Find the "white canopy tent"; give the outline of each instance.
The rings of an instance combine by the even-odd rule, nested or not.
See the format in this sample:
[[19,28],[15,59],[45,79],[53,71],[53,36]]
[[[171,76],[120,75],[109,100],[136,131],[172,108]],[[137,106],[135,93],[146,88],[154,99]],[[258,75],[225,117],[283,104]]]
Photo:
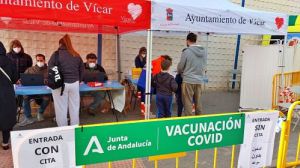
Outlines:
[[225,34],[261,34],[284,35],[286,34],[288,22],[287,21],[287,15],[278,13],[259,11],[244,8],[236,4],[234,4],[226,0],[215,0],[211,1],[203,0],[152,0],[151,30],[185,31],[206,32]]
[[244,8],[232,3],[227,0],[215,0],[211,1],[203,0],[152,0],[151,28],[148,32],[147,45],[148,49],[147,56],[146,89],[146,112],[145,119],[149,119],[150,105],[151,73],[152,47],[152,31],[187,31],[211,33],[226,34],[246,34],[261,35],[265,34],[280,35],[287,35],[288,18],[287,14],[259,11]]

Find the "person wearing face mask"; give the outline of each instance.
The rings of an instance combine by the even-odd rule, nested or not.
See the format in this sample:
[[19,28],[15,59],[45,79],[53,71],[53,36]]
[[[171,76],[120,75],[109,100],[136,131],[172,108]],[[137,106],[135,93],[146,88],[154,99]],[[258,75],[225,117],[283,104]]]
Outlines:
[[[87,62],[83,64],[85,68],[83,78],[89,73],[101,72],[106,73],[104,69],[101,65],[97,64],[97,56],[93,53],[91,53],[86,56],[86,58]],[[89,95],[89,96],[93,97],[93,102],[87,106],[86,110],[90,115],[95,116],[96,110],[102,103],[105,97],[105,92],[91,92],[89,93],[85,93],[85,95]],[[104,80],[108,80],[108,78],[106,74]],[[102,112],[104,112],[103,110]]]
[[135,60],[135,64],[136,68],[144,68],[144,67],[146,64],[146,55],[147,51],[145,47],[141,47],[139,51],[139,53],[136,57]]
[[195,104],[195,114],[200,115],[202,111],[201,98],[202,89],[202,85],[205,79],[204,76],[206,72],[207,59],[204,47],[196,44],[197,39],[197,35],[193,33],[189,33],[186,40],[187,44],[187,48],[183,50],[180,61],[177,67],[177,73],[181,74],[182,80],[181,90],[182,92],[182,100],[184,108],[184,113],[189,116],[194,114],[192,113],[193,107],[193,101]]
[[33,62],[31,56],[25,53],[24,50],[24,49],[20,41],[18,40],[13,40],[10,44],[10,49],[7,55],[13,62],[16,65],[18,74],[18,79],[20,78],[20,74],[25,72],[27,68],[31,67],[33,64]]
[[[37,114],[37,120],[39,121],[43,121],[44,119],[43,114],[50,101],[50,97],[45,95],[39,95],[37,96],[24,96],[23,99],[24,119],[19,125],[20,126],[26,126],[26,125],[34,123],[36,120],[36,119],[32,117],[31,113],[30,100],[34,100],[40,107]],[[27,74],[40,74],[44,76],[44,79],[46,85],[48,72],[47,74],[47,68],[48,68],[46,63],[45,56],[42,54],[37,54],[36,57],[36,65],[27,69],[25,72]]]

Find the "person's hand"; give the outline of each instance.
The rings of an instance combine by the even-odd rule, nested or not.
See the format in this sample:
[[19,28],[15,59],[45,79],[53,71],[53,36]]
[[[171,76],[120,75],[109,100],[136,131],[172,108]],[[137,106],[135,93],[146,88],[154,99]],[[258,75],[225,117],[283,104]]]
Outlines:
[[21,85],[21,79],[19,79],[16,83],[17,85]]

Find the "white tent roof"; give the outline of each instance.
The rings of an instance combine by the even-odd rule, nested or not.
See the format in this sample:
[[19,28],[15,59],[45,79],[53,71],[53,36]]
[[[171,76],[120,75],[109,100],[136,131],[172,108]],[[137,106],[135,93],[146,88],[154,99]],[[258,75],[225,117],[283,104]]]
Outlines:
[[187,31],[208,32],[227,34],[264,34],[285,35],[287,31],[288,20],[288,16],[285,14],[261,11],[254,10],[241,7],[239,5],[232,3],[227,0],[210,0],[212,1],[204,0],[152,0],[152,21],[151,30]]

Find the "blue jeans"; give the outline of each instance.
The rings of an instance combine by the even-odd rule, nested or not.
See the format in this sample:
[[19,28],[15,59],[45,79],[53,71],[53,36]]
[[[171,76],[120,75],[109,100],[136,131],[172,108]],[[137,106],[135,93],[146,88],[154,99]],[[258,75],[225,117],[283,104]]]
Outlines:
[[40,107],[38,111],[39,113],[43,114],[49,103],[50,99],[48,96],[23,96],[23,104],[24,114],[26,118],[30,118],[32,117],[31,113],[30,100],[33,99],[34,99],[37,104],[41,106]]
[[168,96],[162,95],[158,93],[157,92],[156,99],[156,103],[158,112],[157,114],[157,118],[160,118],[171,117],[172,111],[171,113],[172,107],[172,96]]
[[105,92],[100,91],[97,91],[93,92],[86,93],[83,95],[91,95],[89,96],[93,97],[93,101],[89,106],[90,109],[94,110],[96,109],[101,105],[102,101],[105,97]]

